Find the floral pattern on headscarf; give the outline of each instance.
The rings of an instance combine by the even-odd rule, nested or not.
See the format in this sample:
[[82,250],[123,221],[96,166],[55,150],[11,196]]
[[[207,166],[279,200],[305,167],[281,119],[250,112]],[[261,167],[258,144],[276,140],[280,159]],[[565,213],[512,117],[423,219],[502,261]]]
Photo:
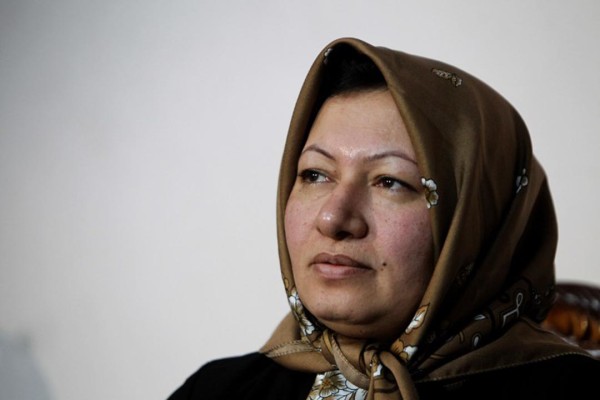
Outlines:
[[406,334],[410,334],[413,330],[418,329],[423,323],[423,321],[427,313],[427,311],[429,307],[429,305],[424,305],[420,307],[419,308],[412,320],[409,324],[405,331]]
[[304,307],[300,299],[296,288],[292,288],[291,292],[288,299],[292,312],[296,318],[299,323],[301,331],[303,336],[308,336],[312,334],[315,330],[315,326],[312,322],[307,316],[304,310]]
[[437,192],[437,185],[433,179],[427,179],[423,177],[421,179],[421,183],[426,190],[427,207],[430,208],[438,204],[439,196]]
[[335,370],[316,375],[315,381],[307,399],[308,400],[366,400],[367,392],[363,389],[357,387],[347,380],[339,370]]
[[527,171],[524,167],[521,174],[517,176],[516,181],[516,193],[519,193],[522,189],[528,185],[529,181],[529,180],[526,174],[527,174]]

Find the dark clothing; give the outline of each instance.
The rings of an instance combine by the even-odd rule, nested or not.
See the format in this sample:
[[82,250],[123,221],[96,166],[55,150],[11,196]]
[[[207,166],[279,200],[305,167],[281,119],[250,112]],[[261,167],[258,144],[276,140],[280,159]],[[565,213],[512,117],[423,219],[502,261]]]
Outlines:
[[305,400],[315,379],[315,374],[293,371],[281,366],[260,353],[252,353],[244,356],[213,361],[205,365],[190,377],[168,400],[219,400],[256,399],[267,400],[271,399],[284,400]]
[[[435,382],[417,382],[416,386],[421,400],[434,399],[476,399],[497,400],[506,399],[515,400],[572,399],[595,398],[599,390],[600,372],[600,361],[578,355],[569,355],[507,369]],[[293,371],[281,366],[260,353],[251,353],[243,356],[212,361],[201,368],[195,373],[176,391],[167,400],[306,400],[315,378],[315,374]]]

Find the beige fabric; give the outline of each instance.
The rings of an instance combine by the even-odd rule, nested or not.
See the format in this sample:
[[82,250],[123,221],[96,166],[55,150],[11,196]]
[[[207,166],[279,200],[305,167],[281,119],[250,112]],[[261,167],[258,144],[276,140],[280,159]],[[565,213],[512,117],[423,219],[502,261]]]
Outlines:
[[[436,61],[370,45],[357,39],[346,38],[334,41],[319,54],[308,74],[294,111],[281,164],[278,197],[278,234],[281,269],[292,312],[277,329],[262,351],[277,362],[292,369],[318,373],[338,368],[353,385],[369,390],[368,399],[416,399],[415,381],[447,378],[517,365],[573,352],[582,352],[539,328],[534,321],[542,320],[553,299],[554,281],[554,260],[557,232],[553,206],[544,172],[532,153],[528,131],[520,117],[507,101],[481,81],[455,67]],[[320,327],[303,308],[295,290],[294,279],[286,246],[283,218],[286,203],[295,179],[297,161],[312,122],[328,52],[347,44],[369,57],[381,70],[408,129],[428,194],[434,240],[435,270],[412,323],[390,344],[376,344],[346,338]]]

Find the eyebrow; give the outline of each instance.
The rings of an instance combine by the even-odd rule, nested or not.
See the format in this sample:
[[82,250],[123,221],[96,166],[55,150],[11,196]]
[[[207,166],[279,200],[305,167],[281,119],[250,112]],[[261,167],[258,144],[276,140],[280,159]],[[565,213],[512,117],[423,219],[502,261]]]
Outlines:
[[[418,165],[416,161],[405,153],[401,151],[395,150],[392,150],[370,155],[365,159],[368,161],[374,161],[382,159],[388,157],[397,157],[403,159],[416,165]],[[301,155],[308,151],[314,151],[321,154],[327,158],[335,161],[335,158],[332,154],[320,147],[316,144],[313,144],[303,149]]]

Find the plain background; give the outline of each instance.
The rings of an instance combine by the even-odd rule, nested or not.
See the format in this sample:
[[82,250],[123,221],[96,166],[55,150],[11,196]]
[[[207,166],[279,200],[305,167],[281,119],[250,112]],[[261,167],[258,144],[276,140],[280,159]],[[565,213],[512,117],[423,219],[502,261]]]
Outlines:
[[290,115],[302,81],[316,55],[331,39],[353,35],[376,44],[446,61],[471,72],[496,88],[519,109],[530,129],[536,153],[548,173],[559,219],[560,239],[556,265],[559,279],[600,283],[598,259],[600,176],[600,51],[600,2],[594,0],[422,1],[234,1],[0,0],[0,333],[29,354],[53,400],[164,399],[200,365],[213,358],[250,352],[261,346],[288,309],[278,270],[275,231],[275,196],[278,165]]

